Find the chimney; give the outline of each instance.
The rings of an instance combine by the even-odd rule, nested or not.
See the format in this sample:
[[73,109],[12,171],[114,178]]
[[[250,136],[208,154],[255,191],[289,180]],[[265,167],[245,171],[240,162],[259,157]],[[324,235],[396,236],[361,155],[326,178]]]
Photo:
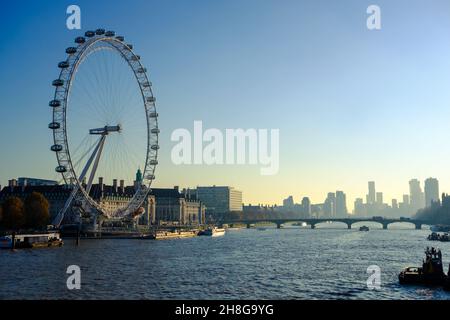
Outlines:
[[10,191],[13,192],[16,185],[17,185],[17,181],[14,179],[12,179],[8,181],[8,184],[10,188]]
[[98,183],[99,185],[99,190],[103,193],[104,190],[103,177],[99,177]]
[[118,186],[117,181],[118,183],[117,179],[113,179],[113,192],[117,194],[118,192]]
[[25,189],[27,185],[27,179],[24,179],[23,181],[22,188],[22,192],[25,192]]
[[120,180],[120,191],[123,195],[125,192],[124,180]]

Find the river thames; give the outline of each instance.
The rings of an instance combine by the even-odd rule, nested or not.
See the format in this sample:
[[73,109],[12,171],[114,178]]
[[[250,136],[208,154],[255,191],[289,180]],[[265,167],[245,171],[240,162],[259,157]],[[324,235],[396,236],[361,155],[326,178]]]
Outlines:
[[[426,240],[429,230],[404,229],[403,224],[386,230],[372,228],[368,233],[356,230],[319,228],[315,230],[289,227],[280,230],[270,227],[265,230],[249,229],[230,230],[222,237],[201,237],[163,241],[145,240],[83,240],[78,248],[72,240],[67,240],[62,248],[8,251],[0,251],[0,299],[325,299],[449,299],[450,294],[438,288],[403,287],[398,284],[397,276],[402,267],[421,264],[425,247],[435,245],[442,249],[444,269],[447,273],[450,257],[450,243],[430,242]],[[66,286],[67,277],[66,270],[69,265],[78,265],[81,269],[81,290],[68,290]],[[381,290],[371,290],[367,288],[367,268],[371,265],[378,265],[381,269]]]

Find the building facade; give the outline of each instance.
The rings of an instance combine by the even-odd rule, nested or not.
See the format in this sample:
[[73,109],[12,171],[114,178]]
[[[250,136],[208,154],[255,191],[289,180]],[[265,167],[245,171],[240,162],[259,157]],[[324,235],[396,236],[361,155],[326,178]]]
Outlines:
[[242,201],[242,192],[231,187],[227,186],[212,186],[210,187],[198,187],[194,190],[191,190],[195,192],[196,196],[206,207],[207,213],[226,213],[235,211],[239,211],[239,212],[243,210]]
[[173,189],[165,189],[153,188],[150,194],[154,196],[157,204],[156,207],[156,214],[154,222],[159,225],[171,224],[182,225],[197,225],[205,223],[205,213],[206,209],[204,204],[196,198],[195,194],[186,192],[180,193],[178,187],[174,187]]
[[425,190],[425,205],[426,207],[430,207],[432,206],[434,202],[438,202],[439,200],[439,183],[437,179],[433,178],[429,178],[425,180],[424,192]]
[[424,194],[421,189],[419,180],[415,179],[413,179],[409,181],[410,193],[410,202],[411,210],[414,212],[425,207],[425,199]]
[[[162,224],[167,223],[181,225],[197,225],[205,223],[205,205],[196,198],[196,194],[192,192],[184,193],[180,193],[177,186],[172,189],[152,189],[144,202],[141,206],[145,211],[138,217],[138,225],[145,225]],[[27,185],[23,185],[19,186],[17,180],[14,179],[9,181],[9,186],[4,188],[0,193],[0,203],[4,201],[6,198],[15,196],[23,200],[33,192],[39,192],[48,200],[50,213],[52,220],[61,211],[70,195],[72,190],[70,186],[64,185],[41,185],[37,186]],[[131,199],[135,192],[135,186],[125,186],[122,179],[119,184],[115,178],[112,185],[105,184],[103,178],[100,177],[97,184],[93,184],[90,191],[90,196],[106,210],[114,211],[119,208],[123,208]]]
[[335,213],[336,217],[341,218],[342,218],[346,217],[348,213],[347,209],[346,198],[346,194],[342,191],[336,191],[335,205],[336,211]]

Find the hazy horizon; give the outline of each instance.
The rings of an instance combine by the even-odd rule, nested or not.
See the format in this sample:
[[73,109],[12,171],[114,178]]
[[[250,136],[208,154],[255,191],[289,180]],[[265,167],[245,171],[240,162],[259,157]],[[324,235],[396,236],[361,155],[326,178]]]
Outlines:
[[[383,192],[384,203],[394,198],[401,201],[403,194],[409,194],[408,180],[418,178],[423,191],[425,178],[434,177],[439,180],[440,193],[450,191],[450,150],[446,147],[450,114],[450,3],[444,0],[428,1],[347,0],[339,2],[319,1],[229,1],[217,3],[208,1],[185,2],[157,0],[120,3],[77,1],[82,13],[82,30],[68,30],[65,26],[67,2],[7,2],[0,14],[1,32],[4,45],[0,49],[1,142],[0,183],[4,187],[9,179],[23,176],[61,180],[54,170],[58,162],[49,148],[53,137],[47,126],[51,119],[51,108],[47,106],[55,91],[50,82],[58,77],[57,63],[65,58],[65,49],[73,44],[74,38],[98,27],[114,30],[132,44],[147,68],[156,98],[160,130],[160,152],[154,187],[194,187],[198,185],[229,185],[243,191],[244,204],[279,204],[291,194],[297,203],[306,195],[315,203],[323,203],[328,192],[343,191],[347,194],[347,207],[351,212],[355,198],[366,198],[368,181],[375,181],[377,191]],[[171,132],[179,128],[193,129],[194,120],[202,120],[205,128],[280,129],[280,165],[278,175],[261,176],[258,165],[173,165],[169,154],[175,143],[170,141]],[[371,31],[366,28],[366,8],[373,3],[381,7],[382,30]],[[107,183],[115,177],[105,177]]]

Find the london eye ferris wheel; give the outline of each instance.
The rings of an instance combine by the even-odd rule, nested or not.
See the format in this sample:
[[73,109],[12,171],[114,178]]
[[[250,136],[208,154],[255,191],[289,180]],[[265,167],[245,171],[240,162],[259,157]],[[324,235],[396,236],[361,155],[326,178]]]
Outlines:
[[[155,178],[158,150],[158,119],[152,87],[147,75],[147,69],[141,64],[140,57],[133,50],[133,46],[125,41],[124,36],[116,36],[114,32],[97,29],[75,39],[75,45],[66,48],[67,59],[58,63],[60,75],[52,84],[55,88],[54,98],[48,103],[53,110],[53,118],[49,126],[53,133],[53,144],[50,149],[56,154],[57,161],[56,172],[61,174],[66,184],[72,185],[72,192],[64,207],[53,221],[54,225],[59,226],[74,202],[82,204],[83,209],[93,215],[103,215],[110,218],[123,218],[131,216],[139,209],[150,190],[151,183]],[[91,195],[95,176],[110,179],[120,179],[130,184],[137,168],[142,169],[142,180],[135,182],[132,194],[121,206],[112,209],[103,205]]]

